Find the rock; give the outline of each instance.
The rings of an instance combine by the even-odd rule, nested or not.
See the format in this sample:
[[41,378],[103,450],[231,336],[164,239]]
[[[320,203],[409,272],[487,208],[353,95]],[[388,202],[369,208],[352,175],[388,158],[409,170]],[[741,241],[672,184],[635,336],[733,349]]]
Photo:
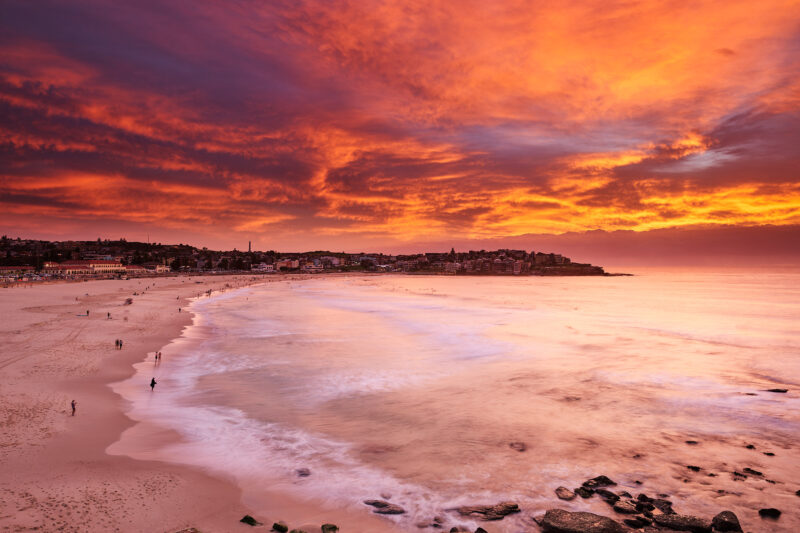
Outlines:
[[766,456],[770,456],[771,457],[776,455],[772,452],[764,452],[762,453]]
[[638,516],[634,518],[627,518],[622,521],[629,526],[636,529],[643,528],[643,527],[651,525],[651,521],[643,517]]
[[639,501],[635,503],[635,504],[637,511],[644,513],[645,512],[651,513],[655,508],[654,504],[650,502],[645,502]]
[[311,471],[307,468],[299,468],[301,469],[296,469],[295,472],[298,477],[307,477],[311,475]]
[[599,488],[594,491],[608,503],[612,505],[618,501],[619,501],[620,497],[612,491],[603,488]]
[[568,501],[572,500],[577,496],[574,492],[560,485],[555,491],[556,494],[559,499]]
[[321,526],[321,532],[324,533],[337,533],[339,530],[338,526],[334,525],[335,524],[326,523]]
[[388,502],[381,500],[365,500],[363,503],[374,507],[373,513],[380,514],[401,514],[406,513],[404,509],[398,505],[392,504]]
[[747,449],[755,449],[755,446],[752,444],[749,444],[745,446]]
[[519,452],[523,452],[527,450],[527,445],[523,442],[511,442],[510,444],[509,442],[509,447]]
[[454,509],[463,516],[469,516],[479,518],[486,521],[499,520],[503,519],[506,515],[520,512],[518,504],[511,502],[502,502],[492,506],[465,506]]
[[763,518],[779,519],[781,512],[779,509],[772,508],[759,509],[759,515]]
[[768,392],[777,393],[787,393],[788,391],[788,389],[775,388],[771,389],[767,389],[766,391]]
[[701,469],[701,467],[693,465],[687,465],[687,469],[691,470],[695,472],[699,472]]
[[685,443],[689,445],[697,445],[698,443],[698,441],[692,440],[686,440]]
[[637,500],[641,502],[650,502],[651,500],[651,498],[646,495],[647,494],[641,493],[637,496]]
[[632,496],[630,493],[626,491],[623,491],[619,493],[619,497],[632,498]]
[[293,529],[288,533],[308,533],[305,530],[297,529]]
[[251,526],[257,526],[262,524],[259,522],[251,516],[249,515],[245,515],[244,517],[240,519],[240,522],[247,524]]
[[475,531],[474,533],[489,533],[486,530],[481,527],[478,527]]
[[654,515],[654,522],[660,526],[679,531],[689,531],[695,533],[711,533],[711,521],[693,516],[673,514],[664,514],[662,515]]
[[575,493],[585,499],[590,497],[594,494],[594,490],[589,488],[583,487],[579,487],[574,490]]
[[622,533],[626,530],[621,524],[609,518],[591,513],[585,512],[570,512],[559,509],[552,509],[547,511],[540,524],[544,533]]
[[758,476],[762,476],[763,475],[762,472],[757,471],[748,467],[744,467],[743,471],[752,475]]
[[666,515],[672,515],[676,513],[672,508],[672,502],[668,500],[660,498],[655,499],[651,499],[650,501],[654,506],[657,509],[662,513]]
[[712,525],[714,530],[720,532],[727,532],[742,533],[742,529],[736,515],[730,511],[723,511],[716,515],[712,520]]
[[610,486],[614,486],[617,484],[605,475],[601,475],[590,479],[584,482],[582,486],[589,488],[603,487]]
[[189,527],[191,528],[185,528],[174,533],[201,533],[200,530],[197,529],[193,527]]
[[275,522],[272,526],[272,531],[274,531],[280,533],[287,533],[289,529],[287,525],[283,522]]
[[795,494],[798,496],[800,496],[800,490],[797,490]]
[[737,481],[747,479],[747,475],[744,474],[737,471],[734,471],[733,473],[734,481]]
[[639,512],[633,502],[626,500],[616,502],[613,506],[614,511],[624,514],[636,514]]

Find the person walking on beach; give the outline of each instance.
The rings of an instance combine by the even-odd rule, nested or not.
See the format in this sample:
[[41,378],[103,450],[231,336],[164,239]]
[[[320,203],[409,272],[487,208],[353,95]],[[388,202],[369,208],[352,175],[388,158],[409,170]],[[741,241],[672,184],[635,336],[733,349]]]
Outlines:
[[76,416],[75,415],[77,403],[74,399],[71,402],[71,406],[72,416]]
[[150,383],[151,391],[153,391],[155,386],[157,383],[154,377],[153,376]]
[[115,342],[115,349],[119,349],[119,339],[116,339]]
[[123,346],[123,342],[120,338],[119,343],[119,349],[121,350]]

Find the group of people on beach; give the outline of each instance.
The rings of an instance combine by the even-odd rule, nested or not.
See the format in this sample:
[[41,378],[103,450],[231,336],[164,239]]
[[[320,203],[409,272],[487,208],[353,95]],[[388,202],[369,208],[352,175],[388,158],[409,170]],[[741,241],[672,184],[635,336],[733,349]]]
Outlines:
[[159,351],[154,353],[154,359],[156,363],[160,363],[161,359],[161,352]]
[[123,345],[123,341],[120,339],[116,339],[115,342],[116,349],[121,350]]

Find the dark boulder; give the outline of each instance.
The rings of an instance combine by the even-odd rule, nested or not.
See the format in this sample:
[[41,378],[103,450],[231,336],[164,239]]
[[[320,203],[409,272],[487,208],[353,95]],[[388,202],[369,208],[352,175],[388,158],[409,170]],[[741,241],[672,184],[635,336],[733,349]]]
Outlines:
[[576,494],[585,499],[590,497],[594,494],[594,490],[590,488],[584,487],[579,487],[574,490]]
[[560,485],[555,491],[556,494],[559,499],[569,501],[575,499],[576,495],[574,492]]
[[782,513],[779,509],[772,508],[759,509],[759,515],[763,518],[778,519]]
[[686,515],[670,514],[654,515],[654,520],[657,525],[678,531],[689,531],[695,533],[711,533],[711,521],[697,517]]
[[712,520],[712,525],[714,530],[720,532],[725,532],[742,533],[742,529],[736,515],[730,511],[723,511],[715,516]]
[[624,519],[623,522],[627,525],[635,529],[643,528],[643,527],[651,525],[651,521],[646,518],[640,516],[636,516],[638,517]]
[[326,523],[321,526],[321,532],[324,533],[337,533],[339,530],[338,526],[334,525],[335,524]]
[[502,502],[492,506],[465,506],[454,509],[463,516],[468,516],[481,519],[486,521],[499,520],[503,519],[506,515],[521,512],[518,504],[511,502]]
[[695,472],[699,472],[701,469],[701,467],[693,465],[689,465],[688,464],[687,469],[691,470]]
[[774,389],[767,389],[767,392],[778,393],[787,393],[788,391],[788,389],[776,388],[772,388]]
[[289,530],[287,525],[283,522],[274,522],[271,530],[280,533],[287,533]]
[[650,500],[654,507],[662,513],[666,515],[671,515],[676,514],[672,507],[672,502],[668,500],[660,498]]
[[745,472],[749,474],[757,476],[761,476],[763,475],[762,472],[752,469],[748,467],[746,467],[742,470]]
[[547,511],[540,524],[544,533],[623,533],[625,530],[624,526],[609,518],[591,513],[585,512],[570,512],[559,509],[552,509]]
[[599,487],[615,486],[617,484],[605,475],[601,475],[590,479],[584,482],[582,486],[593,489]]
[[380,514],[401,514],[406,513],[404,509],[398,505],[394,504],[381,500],[366,500],[362,503],[374,507],[373,513]]
[[636,514],[639,512],[633,502],[626,500],[616,502],[613,506],[614,511],[623,514]]
[[301,469],[296,469],[295,472],[298,477],[307,477],[311,475],[311,471],[307,468],[299,468]]
[[527,450],[527,445],[523,442],[511,442],[510,444],[509,442],[509,447],[519,452],[523,452]]
[[251,526],[257,526],[262,524],[256,520],[256,519],[249,515],[245,515],[244,517],[240,519],[240,522],[247,524]]
[[619,501],[620,497],[616,494],[608,489],[603,488],[599,488],[594,491],[608,503],[612,505]]

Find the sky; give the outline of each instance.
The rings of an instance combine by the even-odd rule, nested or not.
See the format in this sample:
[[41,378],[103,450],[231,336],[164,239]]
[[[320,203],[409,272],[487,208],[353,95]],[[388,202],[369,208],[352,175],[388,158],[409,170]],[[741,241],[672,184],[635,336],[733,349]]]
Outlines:
[[399,252],[507,242],[590,245],[606,239],[645,243],[705,233],[707,240],[743,246],[770,241],[770,250],[798,253],[786,237],[800,232],[800,1],[633,2],[629,1],[342,1],[318,0],[208,2],[138,0],[134,2],[3,0],[0,4],[0,230],[12,236],[51,239],[127,238],[229,249],[246,247],[292,251],[319,249]]

